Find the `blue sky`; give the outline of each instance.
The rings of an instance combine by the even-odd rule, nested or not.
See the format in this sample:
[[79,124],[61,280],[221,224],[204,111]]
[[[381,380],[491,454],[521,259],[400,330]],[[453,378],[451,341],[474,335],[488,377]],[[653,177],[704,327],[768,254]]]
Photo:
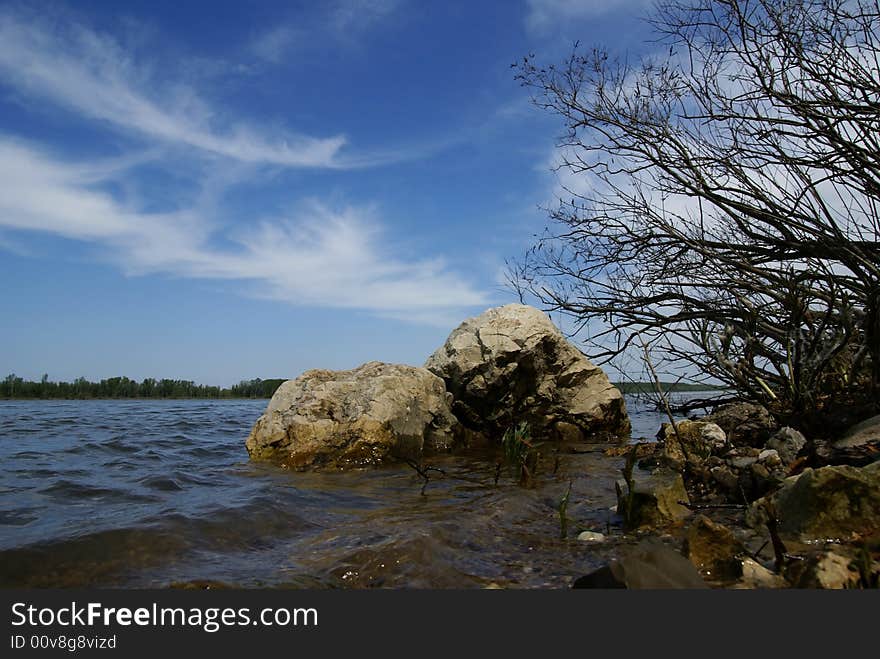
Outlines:
[[0,318],[0,371],[31,378],[175,377],[224,386],[251,377],[294,377],[307,368],[350,368],[370,359],[421,364],[462,319],[515,298],[503,285],[504,260],[519,255],[547,222],[539,206],[551,202],[560,184],[550,170],[559,123],[532,107],[509,65],[531,52],[549,63],[566,55],[575,39],[637,56],[644,47],[646,1],[534,0],[495,2],[417,2],[413,0],[331,0],[324,2],[78,2],[0,3]]

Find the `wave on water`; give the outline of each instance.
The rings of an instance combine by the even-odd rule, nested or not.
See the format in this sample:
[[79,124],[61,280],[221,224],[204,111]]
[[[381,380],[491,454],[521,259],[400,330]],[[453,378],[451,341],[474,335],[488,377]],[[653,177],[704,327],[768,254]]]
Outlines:
[[[599,548],[559,537],[558,501],[572,483],[570,510],[576,529],[606,530],[613,521],[609,508],[616,502],[613,485],[623,461],[591,451],[563,456],[558,468],[541,473],[534,488],[523,488],[506,475],[497,482],[493,455],[436,456],[431,463],[439,469],[426,487],[410,467],[400,466],[335,473],[293,473],[271,464],[250,463],[243,442],[267,403],[262,400],[231,401],[0,401],[0,587],[160,587],[203,580],[243,587],[289,586],[334,587],[477,587],[495,583],[515,587],[560,587],[614,550],[612,544]],[[631,407],[634,432],[655,432],[662,418],[655,412]]]

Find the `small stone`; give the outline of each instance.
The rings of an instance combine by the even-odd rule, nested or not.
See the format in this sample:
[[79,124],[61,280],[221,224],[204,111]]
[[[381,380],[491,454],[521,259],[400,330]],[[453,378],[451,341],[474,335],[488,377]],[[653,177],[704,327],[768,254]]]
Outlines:
[[759,456],[759,461],[769,469],[773,470],[782,467],[783,463],[778,453],[775,449],[765,449]]
[[764,449],[758,456],[758,460],[761,462],[765,462],[769,460],[778,459],[779,457],[778,451],[774,449]]
[[577,540],[583,542],[604,542],[606,538],[604,534],[598,532],[588,531],[583,531],[577,536]]
[[796,430],[789,427],[783,427],[772,436],[767,442],[765,446],[766,449],[775,449],[783,463],[788,465],[794,462],[797,457],[799,452],[803,449],[807,442],[803,435]]
[[750,558],[742,559],[742,577],[738,583],[732,588],[737,589],[773,589],[782,588],[786,586],[785,580],[781,577]]
[[748,468],[758,461],[756,457],[744,457],[738,457],[728,460],[728,465],[729,464],[735,469],[739,470]]

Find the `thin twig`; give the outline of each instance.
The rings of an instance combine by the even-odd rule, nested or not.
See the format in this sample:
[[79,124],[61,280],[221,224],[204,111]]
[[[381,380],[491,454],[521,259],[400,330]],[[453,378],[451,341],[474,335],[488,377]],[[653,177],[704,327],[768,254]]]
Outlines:
[[692,510],[701,510],[722,509],[743,510],[747,509],[747,505],[737,504],[703,504],[689,503],[681,500],[677,503]]

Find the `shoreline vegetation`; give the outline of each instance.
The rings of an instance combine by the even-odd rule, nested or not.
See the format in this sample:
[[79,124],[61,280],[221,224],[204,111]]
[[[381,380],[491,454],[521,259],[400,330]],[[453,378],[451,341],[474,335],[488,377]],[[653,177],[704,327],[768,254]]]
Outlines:
[[[5,400],[103,400],[122,399],[126,400],[149,399],[270,399],[278,388],[287,379],[281,378],[243,380],[230,387],[223,387],[199,384],[189,380],[146,378],[140,382],[124,376],[109,378],[94,382],[79,377],[73,381],[50,381],[47,374],[39,381],[30,381],[11,374],[0,382],[0,399]],[[665,393],[703,392],[724,391],[725,387],[717,385],[674,382],[659,382]],[[612,383],[624,394],[655,394],[655,384],[651,382],[628,381]]]
[[14,400],[64,399],[68,400],[115,399],[269,399],[286,379],[280,378],[243,380],[229,388],[199,384],[189,380],[144,378],[141,382],[123,376],[104,379],[93,383],[81,377],[71,382],[49,380],[46,374],[38,381],[28,381],[11,374],[0,382],[0,399]]

